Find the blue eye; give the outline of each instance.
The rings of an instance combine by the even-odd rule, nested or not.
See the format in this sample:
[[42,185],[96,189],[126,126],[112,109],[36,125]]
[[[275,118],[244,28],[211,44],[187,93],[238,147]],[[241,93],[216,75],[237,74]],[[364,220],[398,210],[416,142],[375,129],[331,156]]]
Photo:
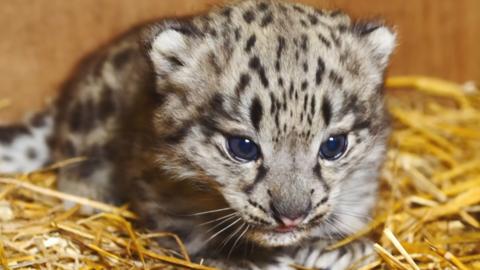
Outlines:
[[231,155],[236,159],[243,162],[252,161],[258,159],[259,154],[259,150],[257,145],[251,140],[247,138],[239,137],[229,137],[227,139],[228,149]]
[[331,136],[325,141],[321,144],[320,149],[320,154],[321,158],[328,160],[333,160],[337,159],[346,151],[347,147],[347,136],[344,134],[340,135]]

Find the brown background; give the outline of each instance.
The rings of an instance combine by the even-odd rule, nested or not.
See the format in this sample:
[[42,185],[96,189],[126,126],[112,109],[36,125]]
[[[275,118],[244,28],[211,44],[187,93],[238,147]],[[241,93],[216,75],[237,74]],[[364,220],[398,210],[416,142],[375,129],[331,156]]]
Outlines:
[[[24,116],[26,111],[37,111],[44,105],[46,100],[55,96],[59,85],[67,76],[76,62],[88,52],[131,26],[140,22],[162,17],[192,14],[207,9],[221,0],[91,0],[22,0],[8,1],[2,0],[0,6],[0,100],[5,97],[12,102],[8,108],[0,110],[0,123],[17,120]],[[399,46],[393,58],[390,74],[418,74],[436,76],[461,82],[468,80],[480,81],[480,0],[302,0],[302,2],[321,7],[344,9],[357,17],[381,17],[386,19],[391,25],[395,25],[399,34]]]

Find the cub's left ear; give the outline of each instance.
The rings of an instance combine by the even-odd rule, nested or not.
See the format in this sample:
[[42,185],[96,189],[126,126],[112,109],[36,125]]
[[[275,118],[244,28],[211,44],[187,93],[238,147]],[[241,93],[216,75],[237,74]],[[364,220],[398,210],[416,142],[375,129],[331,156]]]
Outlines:
[[143,33],[147,53],[152,62],[157,75],[163,78],[174,72],[179,68],[185,65],[188,61],[190,57],[192,43],[192,39],[198,36],[198,30],[188,21],[179,21],[167,20],[153,26]]
[[395,48],[396,44],[396,33],[390,28],[384,25],[382,22],[358,22],[354,24],[352,28],[352,32],[366,42],[366,45],[372,55],[381,69],[385,68],[388,63],[389,58]]

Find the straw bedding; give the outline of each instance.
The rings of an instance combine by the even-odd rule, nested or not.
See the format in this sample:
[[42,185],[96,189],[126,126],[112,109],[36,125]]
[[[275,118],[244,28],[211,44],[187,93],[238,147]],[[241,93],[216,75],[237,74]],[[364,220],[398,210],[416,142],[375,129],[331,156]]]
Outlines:
[[[378,255],[374,262],[360,269],[480,269],[480,93],[473,86],[463,87],[449,82],[419,77],[394,77],[387,80],[387,100],[394,127],[387,159],[382,172],[380,196],[375,215],[369,226],[355,235],[341,241],[331,248],[341,246],[358,237],[369,235],[375,242],[375,250]],[[146,232],[132,225],[136,215],[126,210],[55,191],[55,172],[54,167],[26,175],[0,176],[0,269],[213,269],[196,262],[191,262],[180,240],[167,232]],[[161,237],[172,237],[178,240],[179,248],[175,251],[163,249],[155,240]],[[91,216],[81,216],[78,210],[82,204],[104,211]],[[67,210],[63,209],[62,198],[77,202],[78,206]],[[55,166],[66,166],[61,163]]]

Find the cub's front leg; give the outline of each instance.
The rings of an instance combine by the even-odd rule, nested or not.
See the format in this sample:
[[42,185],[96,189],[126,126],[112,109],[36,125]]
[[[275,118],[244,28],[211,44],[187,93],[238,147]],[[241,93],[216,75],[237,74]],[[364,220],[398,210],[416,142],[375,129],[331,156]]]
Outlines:
[[327,249],[329,243],[322,242],[314,243],[307,247],[301,249],[294,255],[296,263],[308,268],[319,269],[339,270],[348,269],[353,265],[360,266],[370,262],[374,256],[373,243],[367,239],[360,239],[345,246],[332,250]]
[[319,269],[340,270],[349,269],[353,266],[361,266],[371,261],[374,256],[373,247],[371,241],[364,239],[360,239],[348,245],[332,250],[326,250],[331,243],[327,242],[316,242],[299,249],[293,249],[282,254],[271,254],[271,258],[261,258],[261,260],[241,261],[210,259],[203,260],[203,264],[220,269],[245,270],[293,270],[295,265],[304,267],[310,269]]

